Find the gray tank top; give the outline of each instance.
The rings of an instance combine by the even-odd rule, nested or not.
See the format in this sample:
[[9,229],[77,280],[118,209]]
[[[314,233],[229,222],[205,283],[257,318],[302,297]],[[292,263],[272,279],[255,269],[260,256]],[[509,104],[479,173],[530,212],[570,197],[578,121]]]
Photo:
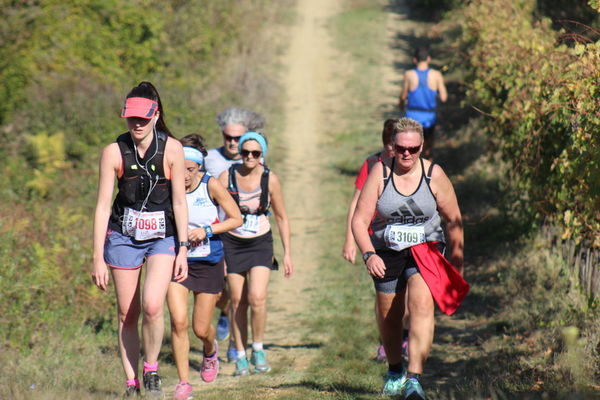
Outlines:
[[[419,185],[414,193],[408,196],[401,194],[396,188],[393,180],[395,159],[392,163],[391,168],[392,172],[385,182],[384,189],[377,202],[376,215],[372,223],[372,230],[371,241],[376,250],[388,249],[384,235],[388,225],[402,225],[414,227],[423,227],[426,241],[436,241],[445,242],[443,231],[441,227],[441,219],[437,209],[437,203],[429,185],[431,177],[426,175],[422,159],[420,159],[422,175]],[[431,173],[432,167],[428,172]]]

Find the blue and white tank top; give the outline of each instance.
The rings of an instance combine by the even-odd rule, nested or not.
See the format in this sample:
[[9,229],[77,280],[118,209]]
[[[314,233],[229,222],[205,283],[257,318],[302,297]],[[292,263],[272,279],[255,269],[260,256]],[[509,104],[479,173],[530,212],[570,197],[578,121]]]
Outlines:
[[418,79],[418,85],[416,89],[409,92],[407,98],[406,117],[413,119],[422,124],[424,128],[428,128],[434,125],[436,121],[436,115],[435,111],[437,106],[437,91],[428,87],[428,76],[430,69],[423,70],[415,69]]
[[[218,205],[214,203],[209,193],[208,186],[208,182],[212,177],[209,173],[205,173],[197,188],[191,192],[186,193],[186,197],[188,208],[188,229],[190,230],[213,224],[219,222],[218,211]],[[222,242],[218,234],[213,237],[196,246],[192,246],[188,251],[188,260],[193,261],[198,261],[210,263],[218,263],[224,255]]]
[[436,241],[445,242],[443,231],[441,227],[441,219],[437,207],[436,200],[429,186],[430,177],[426,176],[422,159],[420,159],[422,176],[418,186],[414,193],[408,196],[404,195],[397,190],[393,180],[395,159],[392,163],[392,172],[387,179],[382,193],[377,202],[376,215],[372,223],[372,230],[371,241],[376,250],[388,249],[398,251],[428,241]]

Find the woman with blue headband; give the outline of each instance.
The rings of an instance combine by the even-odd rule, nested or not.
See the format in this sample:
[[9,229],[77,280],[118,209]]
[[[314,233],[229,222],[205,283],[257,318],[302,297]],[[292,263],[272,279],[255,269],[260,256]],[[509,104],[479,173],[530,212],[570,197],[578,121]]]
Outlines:
[[[263,373],[270,370],[263,347],[263,338],[266,326],[267,309],[266,304],[268,284],[271,270],[277,270],[278,266],[273,256],[273,240],[268,216],[271,206],[277,223],[283,247],[283,263],[285,277],[291,277],[293,270],[291,254],[290,227],[284,204],[282,191],[279,179],[266,165],[261,164],[261,157],[267,157],[267,142],[264,136],[256,132],[247,132],[240,138],[239,147],[243,163],[232,166],[218,177],[222,184],[227,186],[229,192],[237,203],[244,218],[244,225],[223,235],[228,282],[233,316],[232,330],[237,350],[237,356],[235,376],[245,375],[250,372]],[[251,364],[250,368],[245,350],[248,337],[247,326],[248,320],[247,315],[248,305],[251,310],[252,345]]]
[[170,282],[167,298],[171,319],[173,352],[179,378],[174,395],[174,399],[187,399],[192,397],[192,387],[189,381],[189,352],[190,346],[188,334],[188,293],[193,292],[194,300],[192,324],[195,335],[203,342],[203,360],[201,368],[201,378],[207,383],[215,380],[219,370],[218,352],[215,327],[211,324],[216,304],[224,285],[223,245],[219,235],[240,226],[242,222],[241,214],[235,202],[224,187],[204,169],[204,159],[206,152],[202,137],[196,134],[190,134],[180,140],[183,146],[185,163],[185,182],[186,196],[189,214],[188,233],[190,244],[188,255],[188,278],[181,282]]

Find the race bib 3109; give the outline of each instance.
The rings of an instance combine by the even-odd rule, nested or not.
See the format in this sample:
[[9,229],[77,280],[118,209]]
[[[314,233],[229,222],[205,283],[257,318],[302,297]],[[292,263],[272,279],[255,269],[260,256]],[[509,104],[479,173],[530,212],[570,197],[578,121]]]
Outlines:
[[424,226],[414,226],[398,224],[387,225],[384,234],[384,239],[387,247],[392,250],[401,251],[407,248],[426,242]]

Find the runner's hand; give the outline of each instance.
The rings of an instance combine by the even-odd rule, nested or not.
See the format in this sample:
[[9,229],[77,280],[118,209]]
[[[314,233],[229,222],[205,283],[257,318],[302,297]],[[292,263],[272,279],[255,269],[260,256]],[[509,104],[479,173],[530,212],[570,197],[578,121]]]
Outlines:
[[175,260],[173,275],[173,279],[177,282],[181,282],[187,279],[188,272],[187,255],[187,248],[183,247],[179,249],[179,251]]
[[290,255],[284,255],[283,264],[284,262],[284,275],[286,278],[290,278],[293,274],[294,269],[293,266],[292,260]]
[[206,233],[204,229],[205,228],[197,228],[190,230],[188,233],[188,240],[192,242],[200,242],[204,241],[206,237]]
[[344,259],[353,264],[355,263],[356,251],[356,246],[354,242],[354,240],[350,241],[345,241],[343,248],[343,250],[342,255]]
[[386,267],[383,261],[377,254],[373,254],[367,259],[366,266],[368,272],[372,276],[379,278],[384,278],[385,274]]
[[94,262],[94,265],[91,274],[92,279],[96,286],[102,290],[106,292],[109,280],[109,275],[108,268],[104,260],[99,260],[101,261]]

